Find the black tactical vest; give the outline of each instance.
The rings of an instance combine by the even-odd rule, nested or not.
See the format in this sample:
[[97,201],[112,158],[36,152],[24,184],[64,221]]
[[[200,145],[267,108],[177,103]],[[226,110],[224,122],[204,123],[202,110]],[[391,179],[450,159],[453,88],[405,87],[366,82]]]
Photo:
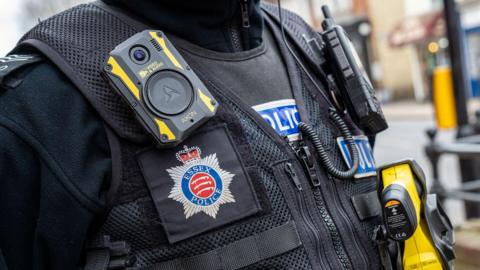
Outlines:
[[[72,81],[89,101],[109,126],[107,133],[112,150],[113,176],[110,185],[109,207],[99,226],[93,229],[91,240],[86,242],[86,255],[95,250],[104,255],[86,261],[88,268],[107,269],[107,265],[137,269],[380,269],[380,260],[375,243],[372,239],[374,227],[380,223],[378,212],[369,210],[364,205],[376,190],[376,177],[358,180],[339,180],[328,175],[319,163],[320,186],[312,185],[298,158],[287,143],[254,111],[244,103],[222,83],[222,79],[209,76],[210,72],[198,62],[185,56],[186,60],[221,104],[218,114],[175,149],[157,150],[138,124],[131,110],[108,85],[101,72],[109,52],[116,46],[134,34],[148,28],[124,14],[98,3],[77,6],[42,22],[23,37],[17,51],[38,50],[54,62]],[[276,7],[264,4],[265,23],[271,28],[286,62],[288,72],[302,121],[311,124],[319,135],[336,166],[345,170],[345,164],[335,142],[340,133],[328,117],[328,106],[296,64],[282,42]],[[308,47],[304,37],[315,38],[317,34],[295,14],[283,10],[288,36],[296,46],[295,50],[306,61],[315,61],[317,56]],[[203,184],[206,192],[223,192],[222,202],[202,200],[194,203],[182,201],[178,193],[182,186],[182,175],[194,175],[200,184],[188,186],[193,194]],[[198,173],[211,168],[210,177]]]

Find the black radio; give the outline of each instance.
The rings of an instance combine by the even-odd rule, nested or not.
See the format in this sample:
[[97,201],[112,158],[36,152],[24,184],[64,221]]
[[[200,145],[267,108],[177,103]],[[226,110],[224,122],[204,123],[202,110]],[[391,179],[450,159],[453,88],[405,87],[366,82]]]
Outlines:
[[373,135],[389,128],[379,103],[375,96],[374,89],[367,75],[352,43],[341,26],[336,25],[327,6],[323,6],[322,9],[325,19],[322,23],[323,31],[321,34],[324,45],[326,62],[325,70],[328,70],[338,90],[336,94],[340,96],[340,99],[336,98],[338,102],[342,101],[348,112],[357,125],[368,135]]

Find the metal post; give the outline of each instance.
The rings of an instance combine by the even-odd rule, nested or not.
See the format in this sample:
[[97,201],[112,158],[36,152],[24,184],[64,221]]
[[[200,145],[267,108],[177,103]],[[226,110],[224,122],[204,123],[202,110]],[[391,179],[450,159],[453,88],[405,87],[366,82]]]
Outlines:
[[[468,76],[465,57],[462,28],[460,22],[460,18],[455,0],[444,0],[444,11],[447,28],[447,35],[449,42],[449,51],[454,87],[454,92],[458,129],[457,138],[473,135],[474,131],[472,127],[469,123],[467,106],[469,85],[468,80]],[[459,158],[462,182],[467,182],[479,178],[479,172],[474,168],[480,164],[478,159],[475,159]],[[467,203],[465,203],[467,218],[471,218],[480,216],[480,208],[477,204]]]

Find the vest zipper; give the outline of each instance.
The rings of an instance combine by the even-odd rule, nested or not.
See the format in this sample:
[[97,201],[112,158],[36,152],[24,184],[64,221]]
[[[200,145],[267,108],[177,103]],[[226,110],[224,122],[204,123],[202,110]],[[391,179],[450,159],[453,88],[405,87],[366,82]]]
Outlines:
[[352,269],[349,258],[344,249],[342,241],[337,228],[335,224],[327,210],[323,200],[323,197],[318,187],[313,192],[315,202],[321,216],[325,223],[327,227],[331,237],[334,244],[335,252],[341,264],[344,269]]
[[321,185],[319,178],[317,171],[318,171],[314,156],[311,153],[308,147],[302,142],[301,142],[297,145],[293,144],[295,143],[290,143],[290,145],[294,151],[298,159],[300,160],[303,167],[313,187],[317,187]]
[[320,256],[319,260],[322,265],[322,269],[327,269],[324,264],[322,259],[322,254],[320,254],[321,249],[320,245],[321,239],[319,234],[316,228],[312,217],[308,209],[304,196],[303,192],[304,192],[302,187],[301,182],[293,167],[292,163],[288,162],[285,165],[284,169],[290,179],[296,188],[295,197],[299,206],[299,212],[304,223],[306,228],[312,233],[310,234],[314,236],[314,240],[316,252],[318,252]]
[[250,27],[249,12],[248,7],[249,9],[249,0],[240,0],[241,13],[242,17],[242,27],[244,28],[248,28]]
[[[318,176],[318,164],[319,164],[303,141],[297,144],[290,143],[290,145],[296,154],[297,158],[300,160],[307,175],[312,185],[313,194],[315,202],[321,217],[329,232],[338,258],[344,269],[352,269],[351,261],[345,249],[344,244],[340,236],[338,228],[327,209],[325,202],[325,198],[320,187],[321,183]],[[348,217],[342,205],[338,203],[336,195],[335,197],[336,190],[333,177],[327,174],[328,183],[324,184],[323,187],[331,190],[326,193],[329,199],[334,205],[334,209],[336,209],[339,214],[339,218],[343,220],[343,226],[350,231],[353,241],[353,245],[361,258],[362,262],[365,267],[368,267],[368,263],[364,257],[367,253],[363,245],[359,244],[360,241],[350,225]]]
[[308,177],[313,187],[314,193],[314,197],[315,203],[320,214],[321,218],[325,225],[329,233],[337,256],[344,270],[345,269],[351,269],[350,260],[343,246],[343,243],[340,237],[338,229],[326,208],[325,204],[323,202],[323,197],[320,192],[316,194],[315,191],[319,191],[320,182],[318,176],[316,165],[317,163],[314,158],[311,154],[308,147],[301,142],[296,145],[290,142],[290,145],[294,151],[297,157],[301,162]]
[[230,36],[232,44],[233,51],[236,52],[243,51],[242,40],[240,31],[238,28],[238,22],[237,24],[236,20],[232,20],[232,21],[229,28]]
[[241,20],[241,27],[239,26],[239,22],[234,18],[230,26],[230,33],[231,37],[232,45],[234,52],[241,51],[245,49],[250,49],[248,44],[249,40],[248,32],[248,28],[250,28],[249,7],[249,0],[239,0]]
[[[340,217],[343,219],[344,223],[350,232],[352,236],[353,241],[352,241],[355,248],[361,254],[359,254],[363,264],[364,264],[365,269],[369,267],[369,262],[365,259],[369,256],[368,255],[365,248],[362,243],[361,239],[359,239],[357,235],[349,224],[350,220],[347,215],[346,211],[341,203],[337,201],[338,196],[335,197],[337,198],[330,198],[333,203],[336,209],[338,209],[338,213],[340,213]],[[329,182],[331,186],[332,190],[331,194],[332,193],[336,193],[336,187],[334,183],[335,179],[332,176],[328,175]]]
[[[222,85],[221,81],[213,80],[209,79],[205,80],[206,77],[203,73],[200,68],[196,68],[198,74],[208,83],[206,84],[212,86],[210,90],[214,93],[232,103],[236,105],[239,110],[243,113],[249,118],[257,123],[258,127],[265,132],[265,134],[273,140],[282,148],[286,151],[287,154],[294,158],[299,162],[302,162],[302,158],[299,157],[297,152],[294,147],[286,142],[284,138],[279,135],[272,128],[260,115],[249,106],[245,104],[243,100],[239,98],[236,94],[230,91],[222,91],[216,85]],[[343,245],[343,242],[335,243],[330,235],[330,239],[332,242],[332,246],[337,247]],[[335,224],[332,219],[330,227],[339,234],[338,230]],[[328,227],[327,221],[324,217],[323,220]],[[349,258],[346,254],[341,257]],[[345,253],[339,250],[339,254],[343,254]],[[325,213],[327,213],[325,206],[324,208]],[[340,263],[340,258],[336,257],[339,261]],[[316,233],[318,236],[318,231]]]

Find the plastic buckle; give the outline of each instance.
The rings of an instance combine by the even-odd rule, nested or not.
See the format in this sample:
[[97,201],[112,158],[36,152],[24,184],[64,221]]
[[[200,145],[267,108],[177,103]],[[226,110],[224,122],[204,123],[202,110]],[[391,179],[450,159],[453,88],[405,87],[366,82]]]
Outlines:
[[104,257],[102,260],[108,261],[108,265],[106,269],[109,270],[126,269],[135,266],[137,260],[136,256],[130,256],[131,247],[127,242],[123,241],[111,241],[111,237],[107,235],[103,235],[92,240],[86,245],[87,255],[87,259],[88,261],[88,256],[95,257],[101,256]]

